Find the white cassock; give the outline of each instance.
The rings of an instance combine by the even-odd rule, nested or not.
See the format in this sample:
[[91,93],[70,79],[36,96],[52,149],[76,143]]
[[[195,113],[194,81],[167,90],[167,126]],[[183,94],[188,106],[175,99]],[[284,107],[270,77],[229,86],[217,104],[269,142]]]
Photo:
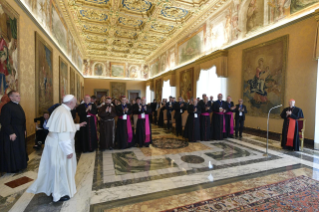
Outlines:
[[[27,190],[28,193],[44,193],[49,196],[52,194],[54,202],[59,201],[61,197],[66,196],[73,197],[76,192],[75,177],[77,164],[74,145],[74,138],[76,131],[80,129],[80,124],[75,124],[71,114],[70,108],[64,104],[55,109],[50,118],[47,125],[49,128],[49,133],[45,141],[45,145],[40,163],[38,174],[38,178],[36,180]],[[67,155],[71,154],[72,152],[74,156],[70,159],[67,159]]]

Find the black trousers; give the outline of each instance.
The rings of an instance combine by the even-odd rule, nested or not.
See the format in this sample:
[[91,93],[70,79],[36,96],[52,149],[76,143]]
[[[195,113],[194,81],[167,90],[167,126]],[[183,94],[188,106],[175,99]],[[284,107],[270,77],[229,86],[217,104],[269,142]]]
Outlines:
[[238,130],[239,132],[239,136],[242,136],[242,134],[244,126],[244,121],[242,117],[240,117],[234,121],[236,122],[235,129],[235,135],[238,136]]
[[46,138],[49,132],[48,130],[42,129],[41,130],[37,130],[36,133],[35,145],[40,145],[44,144]]
[[157,124],[157,111],[154,111],[153,113],[154,117],[153,122],[155,124]]
[[170,113],[168,114],[167,115],[167,128],[169,131],[172,127],[171,120],[171,113]]

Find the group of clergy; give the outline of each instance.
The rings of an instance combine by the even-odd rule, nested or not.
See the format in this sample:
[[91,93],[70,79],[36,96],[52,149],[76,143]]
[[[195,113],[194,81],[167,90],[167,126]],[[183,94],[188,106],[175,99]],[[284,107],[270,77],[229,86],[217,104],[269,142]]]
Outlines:
[[[191,142],[199,141],[220,140],[229,137],[234,137],[234,117],[236,121],[235,137],[242,137],[243,126],[244,126],[245,115],[247,111],[242,99],[239,100],[237,105],[234,105],[230,96],[227,97],[227,101],[223,101],[223,95],[219,93],[217,101],[213,101],[212,96],[208,101],[208,96],[204,93],[201,100],[193,98],[187,102],[183,101],[182,97],[179,97],[177,103],[173,97],[170,97],[168,102],[164,99],[162,104],[158,103],[155,100],[152,104],[152,108],[154,109],[154,117],[157,117],[157,112],[159,112],[159,120],[153,120],[160,126],[164,126],[164,111],[166,111],[167,123],[166,127],[169,131],[171,128],[171,122],[172,120],[171,113],[175,110],[174,117],[176,124],[176,136],[182,135]],[[186,124],[183,132],[182,127],[182,116],[186,110],[188,113]]]
[[[78,140],[79,143],[83,152],[90,152],[95,151],[99,143],[99,149],[101,150],[110,149],[111,150],[115,148],[123,149],[135,146],[142,147],[148,147],[152,140],[151,137],[151,109],[149,105],[146,105],[146,99],[144,98],[137,97],[133,105],[129,104],[125,96],[120,97],[120,103],[115,104],[110,97],[105,97],[98,106],[92,101],[89,95],[84,96],[84,102],[77,107],[77,112],[81,122],[87,122],[87,126],[81,128],[79,133]],[[98,124],[99,126],[100,138],[98,138],[97,134]],[[133,114],[136,118],[136,125],[133,124]],[[117,116],[117,122],[114,120]]]

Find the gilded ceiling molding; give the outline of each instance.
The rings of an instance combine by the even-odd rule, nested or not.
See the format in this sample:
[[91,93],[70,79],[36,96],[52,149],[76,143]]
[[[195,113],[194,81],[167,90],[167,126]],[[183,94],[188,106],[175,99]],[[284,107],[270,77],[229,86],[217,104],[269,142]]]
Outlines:
[[102,27],[95,25],[86,25],[88,24],[84,25],[82,31],[85,33],[96,34],[100,35],[104,35],[104,36],[108,35],[108,32],[106,27]]
[[104,14],[103,12],[99,10],[89,9],[81,9],[83,10],[79,10],[78,14],[78,18],[82,21],[95,23],[104,24],[108,24],[109,22],[108,15]]
[[121,3],[120,7],[120,11],[125,12],[131,14],[139,15],[144,16],[150,17],[152,14],[155,8],[155,7],[151,2],[143,0],[123,0]]
[[128,39],[135,40],[139,37],[138,36],[136,32],[134,32],[127,30],[116,30],[114,34],[114,36],[120,38],[124,38]]
[[99,8],[108,9],[112,8],[112,0],[74,0],[75,3],[78,4],[85,6],[91,6]]
[[176,0],[176,2],[179,2],[186,5],[194,7],[199,7],[206,3],[208,1],[206,0]]
[[166,8],[162,9],[159,17],[166,20],[175,22],[176,23],[183,23],[188,20],[191,16],[191,13],[187,10],[182,8],[174,7],[164,7]]
[[120,47],[124,47],[129,48],[133,47],[133,43],[132,41],[122,40],[115,39],[112,44],[115,46]]
[[313,16],[317,22],[317,27],[315,40],[314,47],[314,57],[317,61],[319,57],[319,9],[317,9],[313,14]]
[[145,23],[141,20],[135,19],[128,17],[121,17],[117,19],[116,25],[123,28],[127,28],[137,30],[142,30],[144,27]]
[[113,47],[111,51],[113,52],[124,53],[130,53],[130,50],[126,48],[118,47]]
[[156,24],[152,24],[151,27],[150,31],[153,32],[159,33],[165,35],[170,35],[175,32],[175,27],[170,25],[161,24],[155,23]]

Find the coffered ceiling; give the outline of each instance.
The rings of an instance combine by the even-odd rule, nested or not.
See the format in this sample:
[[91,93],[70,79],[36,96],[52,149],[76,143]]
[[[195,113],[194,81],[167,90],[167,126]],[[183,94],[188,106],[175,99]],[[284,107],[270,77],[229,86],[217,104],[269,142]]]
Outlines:
[[157,53],[169,45],[176,42],[176,39],[182,39],[179,36],[191,26],[195,24],[199,17],[203,16],[210,8],[217,7],[228,0],[148,0],[150,1],[142,0],[59,0],[59,4],[65,19],[71,30],[80,42],[84,59],[96,59],[127,62],[144,63],[151,58],[156,56]]

